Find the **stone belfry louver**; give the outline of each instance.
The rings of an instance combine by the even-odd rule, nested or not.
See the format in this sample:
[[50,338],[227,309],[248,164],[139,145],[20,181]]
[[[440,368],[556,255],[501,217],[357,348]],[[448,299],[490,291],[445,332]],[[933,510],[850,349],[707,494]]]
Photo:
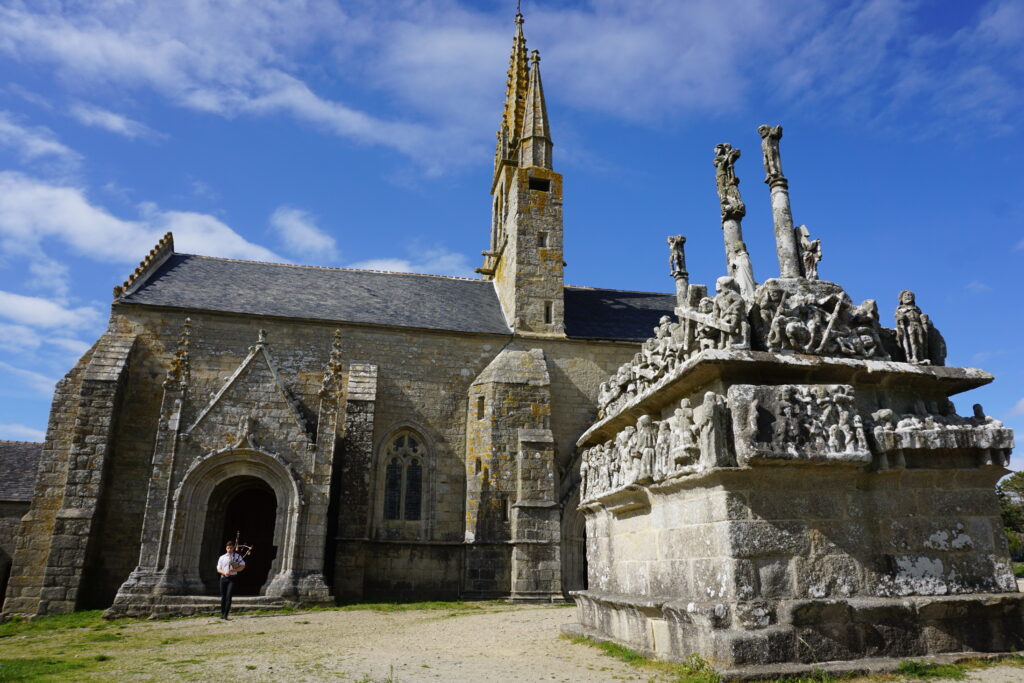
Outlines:
[[527,53],[522,14],[517,14],[502,120],[499,128],[492,186],[492,218],[490,244],[479,272],[485,278],[494,282],[508,324],[518,333],[527,335],[564,336],[563,274],[562,177],[552,169],[552,141],[541,79],[538,52]]

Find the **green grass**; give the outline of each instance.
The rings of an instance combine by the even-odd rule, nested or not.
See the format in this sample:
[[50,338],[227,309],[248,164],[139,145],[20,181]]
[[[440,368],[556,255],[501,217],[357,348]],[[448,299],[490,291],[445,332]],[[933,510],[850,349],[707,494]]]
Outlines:
[[585,644],[601,650],[604,654],[638,669],[644,669],[654,673],[657,681],[674,681],[680,683],[720,683],[720,676],[707,661],[695,654],[690,656],[686,663],[672,663],[650,658],[619,644],[608,642],[597,642],[585,637],[570,638],[571,642],[578,644]]
[[901,661],[895,673],[916,680],[937,679],[960,680],[966,678],[968,666],[964,664],[939,664],[923,661]]
[[90,628],[94,630],[101,630],[110,626],[113,622],[102,620],[102,609],[39,617],[31,620],[27,620],[16,616],[5,622],[0,624],[0,638],[10,637],[16,635],[39,634],[47,632],[78,628]]
[[37,658],[6,658],[0,659],[0,682],[4,683],[18,681],[58,681],[72,679],[71,673],[87,668],[87,662],[75,661],[51,657],[39,657]]
[[1024,562],[1013,562],[1012,567],[1014,574],[1016,578],[1024,578]]

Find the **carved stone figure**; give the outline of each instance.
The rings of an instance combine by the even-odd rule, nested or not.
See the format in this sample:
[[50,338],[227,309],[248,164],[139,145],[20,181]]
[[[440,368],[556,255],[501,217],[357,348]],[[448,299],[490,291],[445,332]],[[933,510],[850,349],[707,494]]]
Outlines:
[[757,129],[762,139],[762,146],[763,160],[766,173],[765,183],[769,183],[774,179],[783,177],[779,145],[783,133],[781,125],[774,126],[762,125]]
[[636,451],[633,455],[639,454],[638,470],[635,479],[636,483],[645,483],[650,481],[653,477],[654,470],[655,450],[657,434],[650,415],[643,415],[638,419],[636,431]]
[[689,398],[683,398],[674,412],[671,448],[673,463],[676,466],[691,464],[700,450],[694,435],[694,412]]
[[818,280],[818,264],[822,257],[821,244],[820,239],[811,240],[809,231],[805,225],[801,225],[797,227],[800,240],[799,242],[802,265],[805,278],[811,280]]
[[670,274],[674,277],[687,275],[685,259],[684,246],[686,239],[683,235],[667,236],[667,241],[670,248]]
[[669,419],[659,422],[655,447],[655,454],[654,477],[655,481],[662,481],[671,474],[673,469],[670,456],[672,435],[671,423]]
[[750,348],[750,330],[747,315],[746,305],[740,293],[739,288],[734,278],[727,276],[718,278],[716,285],[716,295],[713,306],[713,315],[720,324],[719,331],[719,348],[735,348],[746,349]]
[[709,390],[704,396],[703,403],[695,412],[695,426],[699,435],[699,444],[702,468],[710,468],[728,466],[732,464],[732,458],[728,444],[728,408],[723,397]]
[[740,150],[732,147],[730,143],[722,143],[715,146],[715,158],[713,163],[716,168],[716,185],[721,204],[722,218],[741,219],[745,214],[745,207],[738,189],[739,181],[734,168],[736,162],[741,156]]
[[897,338],[898,343],[905,353],[907,362],[918,364],[930,364],[930,360],[927,355],[928,343],[927,319],[923,315],[920,308],[916,305],[914,292],[904,289],[899,296],[899,305],[896,310],[895,315]]
[[844,291],[837,285],[827,282],[795,280],[770,280],[758,290],[755,300],[758,313],[754,320],[758,325],[758,342],[770,351],[856,358],[889,359],[882,343],[875,302],[869,299],[859,306],[854,306]]
[[736,452],[742,465],[760,461],[833,461],[853,463],[867,463],[871,458],[861,418],[857,414],[853,389],[848,385],[735,385],[729,388],[729,404],[732,410]]

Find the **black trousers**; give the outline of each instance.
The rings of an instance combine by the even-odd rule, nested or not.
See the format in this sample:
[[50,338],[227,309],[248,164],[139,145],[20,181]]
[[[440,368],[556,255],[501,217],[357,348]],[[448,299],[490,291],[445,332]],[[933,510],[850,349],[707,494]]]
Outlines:
[[235,581],[235,577],[221,575],[220,580],[221,606],[221,617],[227,617],[230,610]]

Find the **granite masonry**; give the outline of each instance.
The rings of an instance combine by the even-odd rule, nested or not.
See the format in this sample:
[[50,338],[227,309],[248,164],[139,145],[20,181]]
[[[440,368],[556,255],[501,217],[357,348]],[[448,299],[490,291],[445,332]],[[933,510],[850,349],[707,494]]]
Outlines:
[[946,367],[944,339],[909,290],[898,294],[892,328],[883,327],[876,301],[853,302],[840,285],[819,279],[822,242],[794,223],[779,148],[782,126],[759,127],[781,276],[758,283],[741,231],[746,211],[735,166],[741,151],[726,143],[713,149],[727,268],[712,288],[688,282],[683,235],[668,238],[673,295],[566,286],[563,275],[563,178],[552,165],[552,142],[537,52],[529,53],[518,14],[492,176],[490,238],[476,279],[247,262],[177,253],[168,233],[115,292],[107,331],[57,385],[44,444],[0,448],[0,457],[30,472],[17,485],[0,476],[0,569],[10,567],[2,613],[36,615],[106,607],[108,616],[211,612],[218,550],[235,537],[254,548],[237,586],[249,605],[318,604],[367,599],[499,598],[544,601],[575,597],[579,622],[573,630],[669,658],[699,654],[721,668],[1024,647],[1023,605],[1011,572],[993,488],[1008,462],[1014,435],[976,405],[972,415],[958,415],[948,397],[992,381],[983,370]]
[[182,614],[203,611],[216,588],[215,558],[229,537],[255,546],[238,586],[249,602],[309,604],[364,599],[499,597],[523,600],[559,600],[586,581],[583,521],[578,509],[575,441],[596,417],[598,387],[606,376],[635,353],[651,328],[676,305],[674,295],[569,287],[563,283],[562,176],[555,172],[538,55],[526,50],[521,16],[517,16],[492,181],[493,215],[480,280],[247,262],[176,253],[171,234],[162,239],[126,281],[115,288],[108,330],[57,386],[30,509],[0,543],[13,560],[3,613],[44,614],[105,607],[110,615]]
[[725,143],[714,148],[728,269],[710,297],[705,286],[688,283],[682,235],[669,238],[671,274],[678,280],[675,316],[665,316],[634,358],[620,366],[599,388],[599,418],[580,438],[581,508],[586,518],[588,587],[574,593],[579,623],[567,631],[615,641],[665,658],[682,660],[696,653],[730,674],[784,674],[839,660],[1018,650],[1024,645],[1024,603],[1011,569],[994,487],[1007,470],[1014,434],[976,405],[969,416],[957,415],[949,396],[989,383],[994,378],[979,369],[946,367],[943,337],[907,290],[899,294],[894,313],[895,329],[882,326],[875,300],[854,304],[840,285],[817,279],[822,246],[804,226],[794,226],[779,150],[782,126],[760,126],[781,276],[756,284],[738,225],[745,211],[733,165],[740,151]]

